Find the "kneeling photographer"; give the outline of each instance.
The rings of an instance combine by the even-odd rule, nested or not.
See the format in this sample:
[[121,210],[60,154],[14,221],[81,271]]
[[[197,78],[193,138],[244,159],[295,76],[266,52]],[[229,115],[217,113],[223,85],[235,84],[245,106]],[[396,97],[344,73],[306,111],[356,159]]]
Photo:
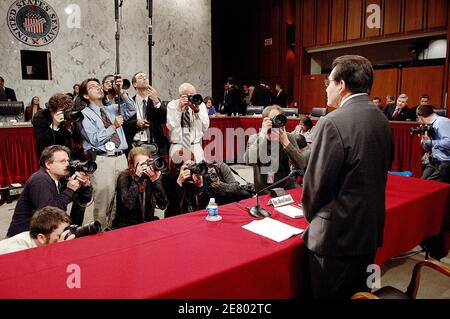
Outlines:
[[36,210],[46,206],[51,206],[59,208],[66,212],[69,203],[74,202],[81,206],[85,206],[92,199],[92,190],[89,174],[97,168],[94,162],[90,162],[82,163],[78,162],[74,163],[69,161],[70,150],[67,147],[59,145],[53,145],[44,149],[40,158],[40,169],[31,176],[27,181],[17,203],[7,235],[9,237],[28,230],[30,225],[30,220]]
[[425,125],[415,129],[411,129],[411,133],[416,133],[420,136],[423,149],[430,152],[429,161],[426,165],[422,173],[422,179],[441,181],[441,182],[450,183],[450,119],[436,115],[431,105],[420,105],[416,111],[419,121]]
[[161,175],[167,168],[163,158],[161,157],[153,157],[151,150],[147,147],[136,147],[131,149],[128,155],[128,168],[120,173],[118,178],[116,192],[116,215],[113,220],[112,228],[120,228],[159,219],[154,215],[155,206],[163,210],[167,207],[168,201],[161,182]]
[[165,217],[175,216],[183,213],[192,212],[206,208],[210,198],[214,197],[217,204],[221,205],[240,200],[252,196],[252,193],[241,186],[235,179],[229,167],[224,163],[208,163],[204,161],[197,163],[194,162],[192,152],[180,150],[176,156],[172,158],[171,167],[165,189],[170,189],[169,198],[169,205],[166,210]]

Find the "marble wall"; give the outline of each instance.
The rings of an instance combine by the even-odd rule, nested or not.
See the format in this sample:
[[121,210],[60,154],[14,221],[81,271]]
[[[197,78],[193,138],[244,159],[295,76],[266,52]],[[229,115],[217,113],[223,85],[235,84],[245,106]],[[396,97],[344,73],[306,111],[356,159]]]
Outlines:
[[[0,33],[0,75],[5,78],[6,86],[15,89],[18,100],[23,100],[26,105],[34,95],[40,96],[42,105],[55,92],[71,92],[73,84],[91,76],[100,78],[115,71],[115,33],[114,0],[45,0],[56,12],[59,18],[60,30],[55,40],[49,44],[41,47],[32,47],[19,42],[9,30],[6,22],[7,12],[14,0],[1,0],[0,5],[0,29],[4,31]],[[205,96],[211,94],[211,0],[153,0],[153,39],[155,43],[152,53],[153,85],[163,100],[177,98],[179,85],[184,82],[189,82],[196,86],[199,93]],[[120,69],[128,80],[137,71],[148,72],[148,13],[146,9],[147,0],[124,0],[121,12]],[[20,50],[38,50],[51,52],[53,80],[47,80],[22,80],[20,58]],[[69,27],[70,23],[74,24],[74,13],[68,15],[64,10],[71,4],[79,5],[80,12],[80,28]]]

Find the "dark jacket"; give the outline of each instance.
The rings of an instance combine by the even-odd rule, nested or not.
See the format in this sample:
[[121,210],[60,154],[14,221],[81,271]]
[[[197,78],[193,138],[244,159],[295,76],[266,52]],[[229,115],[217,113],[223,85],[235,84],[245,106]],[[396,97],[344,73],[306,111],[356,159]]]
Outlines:
[[380,110],[372,104],[368,95],[351,98],[343,106],[321,118],[316,125],[314,139],[307,170],[303,180],[303,195],[302,200],[305,217],[310,224],[302,236],[308,249],[323,256],[358,256],[374,254],[377,248],[382,245],[385,219],[385,192],[387,173],[391,166],[393,158],[393,139],[390,124]]
[[225,99],[224,104],[225,112],[230,116],[233,112],[233,114],[241,112],[242,100],[243,99],[242,94],[239,88],[233,85],[234,86],[229,87],[228,92]]
[[[116,195],[116,203],[117,207],[116,211],[116,215],[113,221],[113,227],[118,228],[137,224],[158,219],[154,215],[154,210],[156,206],[163,210],[167,207],[168,201],[160,180],[153,182],[147,179],[143,179],[137,176],[130,176],[127,169],[119,175],[117,182]],[[141,191],[140,187],[146,191]],[[144,207],[141,206],[144,202]]]
[[58,190],[54,181],[48,174],[42,167],[28,179],[18,200],[8,231],[7,236],[10,237],[22,232],[29,230],[30,221],[32,216],[36,210],[46,206],[51,206],[59,208],[65,211],[67,210],[67,205],[75,199],[80,203],[87,203],[91,200],[92,194],[92,187],[81,187],[75,192],[71,189],[66,187],[67,179],[60,180],[60,189]]
[[[161,102],[160,108],[155,108],[152,100],[148,98],[147,106],[145,107],[146,113],[146,120],[150,122],[149,132],[151,136],[147,137],[155,142],[158,147],[160,155],[167,155],[169,150],[170,143],[164,133],[162,125],[167,123],[167,102]],[[137,126],[137,115],[131,116],[131,118],[124,122],[123,127],[126,138],[128,145],[128,152],[132,147],[133,138],[139,130]],[[134,95],[133,100],[135,101],[136,97]]]
[[7,100],[13,101],[17,101],[16,94],[15,96],[15,92],[13,89],[5,87],[4,90],[4,92],[0,92],[0,101],[9,101]]
[[52,115],[49,109],[42,109],[36,113],[33,117],[32,122],[34,128],[34,132],[36,143],[36,151],[38,159],[45,148],[51,145],[55,145],[70,146],[71,132],[64,126],[65,122],[61,122],[59,126],[59,130],[55,131],[50,126],[53,121]]
[[278,95],[276,95],[274,100],[274,104],[278,105],[283,108],[286,108],[287,106],[287,93],[283,90],[281,90]]
[[252,96],[251,101],[252,105],[257,106],[267,106],[271,104],[271,99],[269,90],[265,87],[261,85],[257,85],[254,90]]
[[403,108],[395,119],[393,119],[393,115],[395,111],[396,107],[396,103],[394,103],[386,105],[383,111],[385,115],[389,121],[404,121],[408,120],[415,121],[416,117],[414,111],[410,109],[406,106]]

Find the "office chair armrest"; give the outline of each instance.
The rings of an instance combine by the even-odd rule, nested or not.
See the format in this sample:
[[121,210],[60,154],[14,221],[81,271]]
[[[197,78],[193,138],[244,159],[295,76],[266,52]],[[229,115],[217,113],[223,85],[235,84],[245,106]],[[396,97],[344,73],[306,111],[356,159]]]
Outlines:
[[420,262],[415,265],[410,283],[408,286],[406,293],[411,298],[415,299],[419,288],[420,276],[420,272],[423,267],[429,267],[437,271],[441,272],[441,273],[450,277],[450,266],[441,262],[434,260],[429,259]]
[[380,299],[380,298],[373,294],[368,292],[359,292],[352,295],[351,299]]

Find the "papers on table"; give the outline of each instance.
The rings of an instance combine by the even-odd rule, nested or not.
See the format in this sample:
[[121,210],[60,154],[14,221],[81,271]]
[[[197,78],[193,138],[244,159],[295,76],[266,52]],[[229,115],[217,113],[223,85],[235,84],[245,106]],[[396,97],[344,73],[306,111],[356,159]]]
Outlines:
[[273,219],[266,217],[265,219],[252,221],[251,223],[242,226],[243,228],[273,240],[277,242],[281,242],[295,235],[301,234],[304,230],[299,228],[293,227]]
[[281,213],[286,215],[292,218],[298,218],[303,217],[303,209],[295,206],[289,205],[284,205],[286,206],[277,207],[274,209]]

